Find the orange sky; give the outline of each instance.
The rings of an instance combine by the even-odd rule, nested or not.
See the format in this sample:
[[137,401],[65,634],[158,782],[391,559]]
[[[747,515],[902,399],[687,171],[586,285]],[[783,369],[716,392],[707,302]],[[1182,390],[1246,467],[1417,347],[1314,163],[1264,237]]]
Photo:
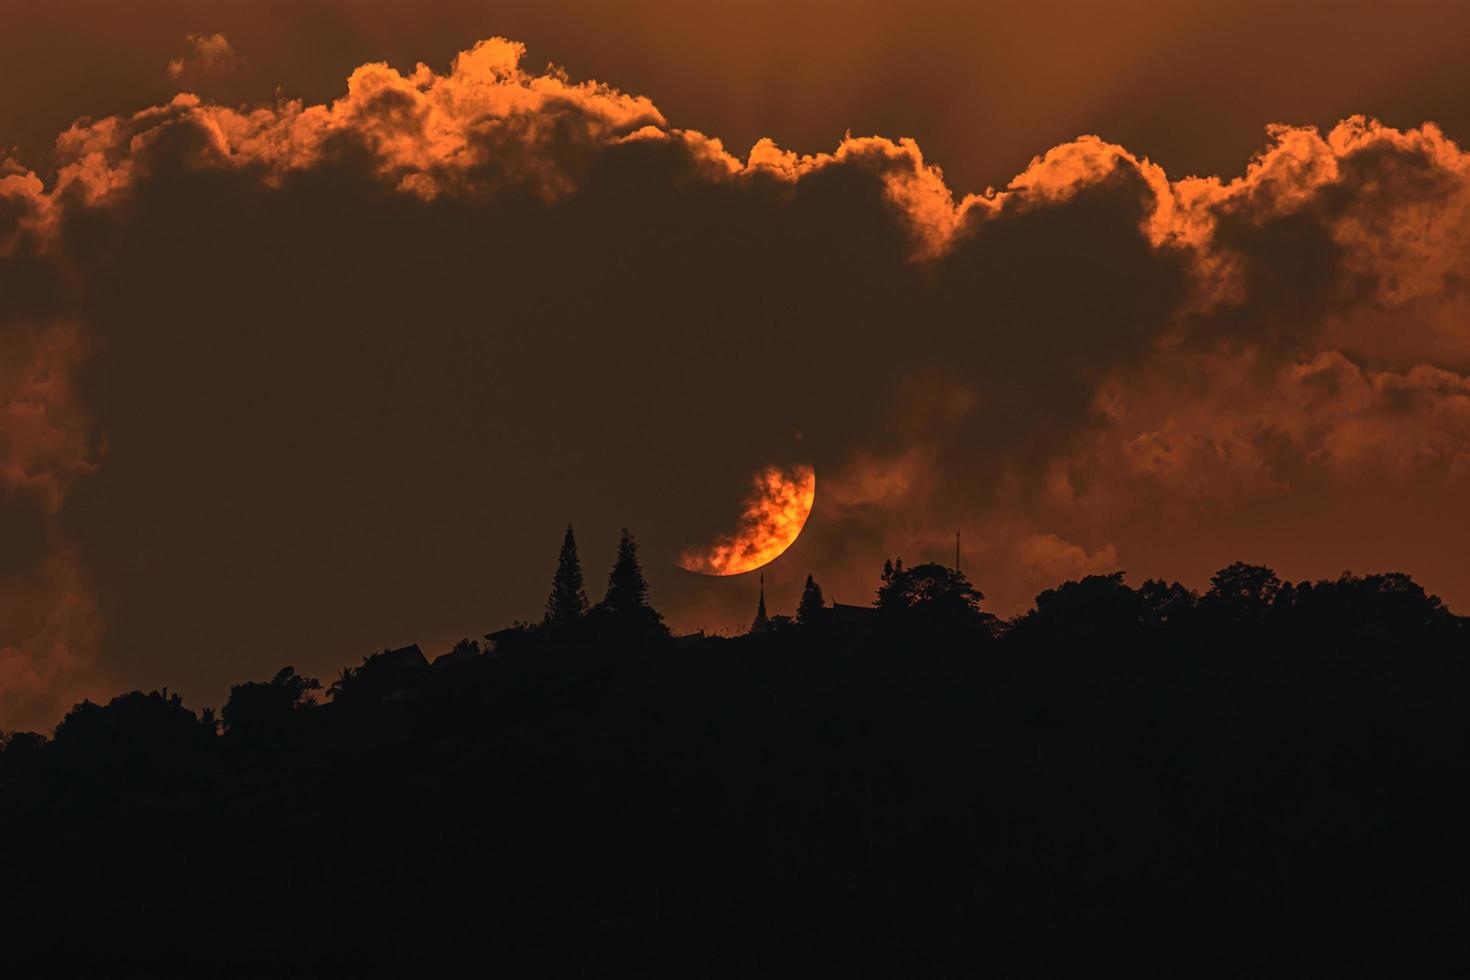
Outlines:
[[1454,140],[1466,131],[1463,7],[1314,4],[831,5],[367,4],[74,5],[15,4],[0,40],[0,83],[27,96],[0,103],[0,240],[0,625],[0,728],[51,724],[73,699],[166,684],[199,703],[220,703],[230,681],[270,675],[285,662],[322,677],[386,644],[445,645],[539,610],[565,522],[575,522],[595,595],[622,525],[639,534],[656,601],[678,629],[744,625],[754,606],[750,577],[696,577],[674,561],[730,532],[766,467],[812,464],[818,489],[805,532],[766,572],[772,612],[791,606],[808,571],[839,601],[867,602],[883,557],[946,560],[958,527],[988,609],[1012,614],[1060,579],[1119,569],[1199,584],[1232,559],[1268,562],[1289,578],[1406,569],[1457,609],[1470,608],[1463,500],[1470,473],[1470,161]]

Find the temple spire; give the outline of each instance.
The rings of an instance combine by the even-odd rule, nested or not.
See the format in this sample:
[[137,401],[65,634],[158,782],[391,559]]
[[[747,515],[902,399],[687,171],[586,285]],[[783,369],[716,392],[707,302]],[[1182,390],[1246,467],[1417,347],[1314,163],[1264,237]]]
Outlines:
[[764,597],[764,574],[762,570],[759,580],[760,584],[759,601],[756,615],[750,630],[751,634],[766,633],[770,628],[770,621],[767,615]]

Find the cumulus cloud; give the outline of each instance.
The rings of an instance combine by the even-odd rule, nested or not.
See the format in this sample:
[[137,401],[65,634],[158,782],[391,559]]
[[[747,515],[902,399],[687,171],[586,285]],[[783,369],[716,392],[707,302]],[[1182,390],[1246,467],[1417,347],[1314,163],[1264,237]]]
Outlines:
[[[883,556],[944,560],[961,528],[968,570],[999,612],[1015,612],[1056,579],[1125,566],[1183,528],[1225,528],[1242,505],[1330,487],[1350,511],[1382,513],[1382,500],[1353,497],[1364,472],[1432,497],[1464,484],[1467,446],[1467,155],[1432,125],[1405,131],[1351,118],[1327,133],[1282,125],[1238,178],[1175,178],[1124,148],[1090,136],[1045,151],[1003,189],[957,194],[913,141],[847,136],[830,153],[798,154],[763,139],[742,156],[700,131],[674,126],[650,99],[553,70],[526,72],[521,44],[492,38],[459,55],[445,71],[361,65],[336,101],[228,107],[188,94],[126,116],[80,121],[57,139],[56,174],[45,181],[12,163],[0,170],[0,311],[8,360],[0,369],[0,482],[36,504],[14,518],[45,525],[26,582],[94,583],[81,638],[102,637],[101,663],[207,690],[286,660],[323,669],[442,624],[472,633],[539,608],[541,583],[499,565],[552,548],[570,516],[584,544],[630,523],[650,555],[655,591],[678,627],[718,613],[748,620],[738,586],[682,574],[671,560],[736,523],[752,476],[800,457],[821,485],[807,530],[769,572],[774,595],[812,571],[847,602],[869,594]],[[68,662],[46,630],[31,626],[5,634],[10,663]],[[58,606],[79,611],[78,589],[55,587]],[[1452,600],[1470,581],[1430,583]]]
[[209,81],[238,75],[245,71],[246,63],[235,51],[226,36],[220,33],[189,33],[185,38],[187,49],[185,54],[168,62],[167,69],[170,79],[183,85],[193,87]]
[[[1245,495],[1287,492],[1293,471],[1303,466],[1333,471],[1345,479],[1364,467],[1438,482],[1464,479],[1466,368],[1463,283],[1470,268],[1465,202],[1470,186],[1466,155],[1433,127],[1402,133],[1362,119],[1350,119],[1327,134],[1276,127],[1274,144],[1237,181],[1187,181],[1211,229],[1198,270],[1218,301],[1207,315],[1180,315],[1152,355],[1098,387],[1093,410],[1101,426],[1087,444],[1094,457],[1082,470],[1105,469],[1158,483],[1178,502],[1212,500],[1222,506]],[[1061,458],[1052,476],[1079,463]]]

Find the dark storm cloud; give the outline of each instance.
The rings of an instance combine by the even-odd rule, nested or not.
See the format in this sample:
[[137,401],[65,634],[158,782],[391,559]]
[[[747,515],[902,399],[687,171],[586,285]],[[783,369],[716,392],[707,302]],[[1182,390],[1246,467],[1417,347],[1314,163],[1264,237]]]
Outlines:
[[321,673],[383,644],[493,627],[540,607],[544,558],[571,517],[585,543],[638,529],[660,602],[681,627],[731,617],[732,592],[661,562],[726,528],[760,467],[812,461],[817,470],[817,510],[772,585],[817,570],[844,601],[860,601],[885,554],[946,555],[952,527],[965,528],[974,576],[1008,611],[1059,578],[1112,567],[1145,539],[1136,521],[1184,502],[1184,523],[1289,487],[1301,471],[1351,486],[1355,467],[1460,482],[1470,441],[1463,357],[1465,157],[1433,129],[1403,133],[1352,120],[1328,136],[1284,128],[1241,180],[1178,180],[1118,147],[1090,137],[1049,150],[1002,192],[957,199],[912,142],[848,137],[832,154],[799,157],[763,140],[741,159],[704,134],[673,128],[648,99],[519,67],[519,46],[492,40],[461,56],[448,74],[362,65],[336,103],[229,109],[187,95],[130,117],[80,122],[59,139],[57,177],[47,186],[19,171],[0,179],[0,274],[33,292],[5,315],[0,489],[40,503],[0,509],[0,520],[44,524],[8,581],[30,610],[68,609],[75,627],[7,619],[0,647],[25,686],[0,686],[0,708],[28,719],[54,716],[66,672],[207,692],[288,661]]

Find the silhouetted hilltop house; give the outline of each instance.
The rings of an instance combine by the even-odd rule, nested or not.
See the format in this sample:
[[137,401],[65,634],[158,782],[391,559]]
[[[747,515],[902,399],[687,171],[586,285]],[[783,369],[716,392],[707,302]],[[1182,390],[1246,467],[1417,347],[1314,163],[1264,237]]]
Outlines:
[[364,665],[365,670],[369,668],[383,676],[397,675],[407,678],[417,677],[430,665],[418,644],[412,644],[402,648],[388,650],[369,658]]
[[430,668],[429,662],[417,643],[405,647],[388,650],[366,658],[360,667],[356,668],[352,687],[360,692],[372,692],[369,696],[384,701],[402,700],[419,695],[418,685],[426,676]]
[[767,615],[764,597],[764,577],[762,572],[760,576],[760,588],[758,608],[748,635],[761,635],[769,633],[772,628],[771,620]]
[[456,667],[475,662],[481,659],[481,652],[478,644],[471,642],[461,641],[451,650],[435,658],[430,665],[433,670],[451,669]]
[[498,656],[524,649],[534,645],[537,631],[523,624],[518,624],[484,634],[483,655],[488,656]]

